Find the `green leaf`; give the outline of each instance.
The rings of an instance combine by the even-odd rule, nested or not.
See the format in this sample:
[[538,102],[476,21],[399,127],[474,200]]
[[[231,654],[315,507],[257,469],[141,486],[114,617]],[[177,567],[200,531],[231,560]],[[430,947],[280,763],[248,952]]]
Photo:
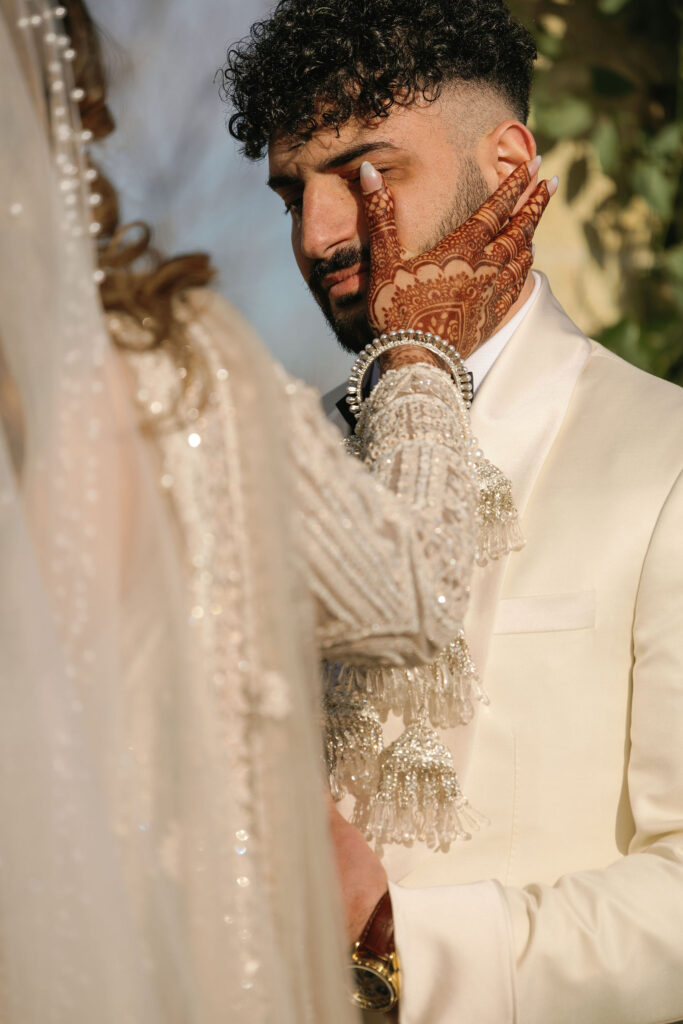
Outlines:
[[604,14],[611,15],[620,12],[631,0],[598,0],[597,6],[599,11]]
[[670,302],[676,310],[676,332],[678,353],[683,359],[683,329],[681,325],[681,317],[683,313],[683,243],[665,252],[661,259],[661,264],[670,276],[665,281],[665,288]]
[[567,176],[567,199],[569,203],[573,202],[585,186],[588,176],[588,162],[586,157],[581,157],[572,163]]
[[614,175],[620,168],[620,162],[621,148],[620,137],[617,127],[614,122],[606,118],[602,118],[596,125],[592,138],[592,142],[597,154],[603,172],[608,175]]
[[655,212],[663,219],[668,219],[671,215],[676,192],[676,183],[660,167],[653,163],[640,160],[634,166],[632,178],[633,187],[638,194],[645,198]]
[[669,272],[673,276],[683,281],[683,243],[664,252],[662,256],[662,264]]
[[573,96],[563,96],[551,102],[537,105],[535,113],[537,126],[540,130],[553,139],[571,138],[579,136],[588,131],[593,123],[594,115],[591,106],[586,100]]
[[610,98],[621,98],[633,92],[636,84],[630,79],[608,67],[596,66],[591,69],[593,88],[600,96]]
[[671,301],[675,308],[676,312],[676,324],[678,346],[682,361],[683,359],[683,342],[681,326],[683,314],[683,283],[676,280],[671,284]]
[[648,141],[648,151],[657,157],[661,157],[666,159],[679,156],[683,145],[683,125],[675,123],[671,123],[662,128],[657,135]]
[[561,55],[563,48],[563,41],[559,36],[551,34],[541,29],[537,29],[535,35],[535,39],[539,52],[546,57],[552,59],[556,59]]
[[600,340],[605,346],[634,365],[645,370],[650,370],[653,361],[652,354],[645,343],[640,326],[634,321],[627,318],[603,331]]
[[597,230],[589,220],[582,225],[585,238],[592,257],[601,268],[604,268],[605,262],[605,253],[603,243]]

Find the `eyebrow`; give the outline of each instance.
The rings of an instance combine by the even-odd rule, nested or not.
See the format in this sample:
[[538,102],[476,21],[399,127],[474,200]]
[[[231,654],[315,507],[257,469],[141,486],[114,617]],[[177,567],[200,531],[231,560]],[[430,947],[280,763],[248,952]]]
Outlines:
[[[360,144],[350,147],[319,165],[316,169],[321,172],[337,169],[367,154],[381,150],[389,150],[396,151],[400,148],[388,141],[374,141]],[[295,176],[287,175],[274,175],[267,180],[268,187],[274,190],[294,185],[301,184],[301,179]]]

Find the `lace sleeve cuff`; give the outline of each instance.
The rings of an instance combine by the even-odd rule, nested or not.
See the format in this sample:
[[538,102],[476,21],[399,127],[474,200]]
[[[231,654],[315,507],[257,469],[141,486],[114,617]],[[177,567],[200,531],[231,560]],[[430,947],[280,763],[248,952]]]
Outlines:
[[[409,442],[428,442],[465,456],[467,468],[478,496],[475,514],[478,527],[476,561],[481,565],[522,547],[524,543],[509,482],[502,472],[486,459],[471,431],[469,416],[460,392],[447,372],[428,364],[419,363],[384,374],[374,391],[364,402],[353,441],[352,448],[389,488],[420,508],[437,507],[440,497],[428,489],[448,486],[441,474],[418,473],[419,453]],[[450,482],[462,488],[462,480]]]

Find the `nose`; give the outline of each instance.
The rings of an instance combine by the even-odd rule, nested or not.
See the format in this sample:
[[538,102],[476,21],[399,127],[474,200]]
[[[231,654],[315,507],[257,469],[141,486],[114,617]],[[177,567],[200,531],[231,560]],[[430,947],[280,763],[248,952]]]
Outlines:
[[307,182],[302,201],[299,244],[302,256],[307,260],[319,260],[329,258],[336,249],[358,240],[359,200],[353,194],[345,182],[333,176],[322,176],[320,180]]

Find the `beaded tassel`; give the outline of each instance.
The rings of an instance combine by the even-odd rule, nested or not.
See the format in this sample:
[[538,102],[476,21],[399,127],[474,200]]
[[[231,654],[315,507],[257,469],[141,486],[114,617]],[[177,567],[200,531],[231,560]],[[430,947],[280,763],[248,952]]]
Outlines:
[[371,793],[376,789],[379,769],[379,758],[382,748],[382,732],[379,716],[369,701],[360,694],[333,690],[324,695],[325,722],[325,751],[332,798],[338,802],[348,791],[358,798]]
[[335,692],[337,702],[342,703],[349,695],[362,693],[384,721],[389,712],[402,717],[406,726],[415,723],[426,704],[431,724],[441,728],[450,728],[471,722],[474,714],[474,702],[489,703],[480,685],[476,669],[472,661],[463,630],[456,637],[431,665],[417,668],[382,667],[371,669],[340,665],[328,671],[328,684]]
[[[457,838],[469,838],[468,828],[478,828],[485,820],[470,808],[459,787],[451,755],[429,723],[444,729],[472,721],[475,700],[486,703],[462,630],[432,665],[414,669],[382,668],[368,671],[354,666],[327,666],[328,691],[324,699],[326,718],[326,753],[332,795],[337,801],[349,791],[356,799],[353,821],[368,837],[381,842],[412,842],[416,837],[434,845],[446,845]],[[390,710],[402,716],[407,728],[396,742],[383,751],[380,719]]]
[[380,775],[378,787],[366,814],[362,810],[356,819],[360,825],[362,817],[367,817],[366,834],[379,843],[411,843],[418,839],[430,846],[446,846],[457,839],[470,839],[472,832],[488,822],[470,807],[460,788],[451,755],[433,728],[423,721],[410,727],[384,751],[380,760]]
[[435,663],[430,667],[432,679],[425,692],[425,703],[429,720],[435,727],[448,728],[467,724],[474,718],[474,701],[486,704],[490,703],[481,686],[463,631],[461,631],[456,638],[442,653]]
[[477,518],[479,526],[476,560],[479,565],[484,566],[491,560],[499,559],[512,551],[520,550],[525,543],[519,523],[517,510],[512,495],[511,483],[503,473],[477,451],[475,455],[475,472],[479,488],[479,497],[477,509]]

